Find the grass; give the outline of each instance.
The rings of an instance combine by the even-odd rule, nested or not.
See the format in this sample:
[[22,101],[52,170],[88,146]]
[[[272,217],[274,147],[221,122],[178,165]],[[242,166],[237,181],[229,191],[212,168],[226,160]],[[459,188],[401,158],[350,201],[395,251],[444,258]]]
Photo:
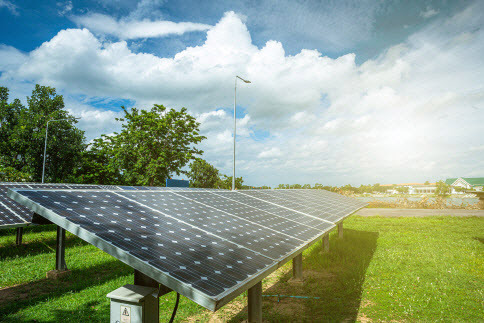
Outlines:
[[[302,299],[263,297],[263,318],[270,322],[294,321],[482,321],[484,314],[484,218],[431,217],[421,218],[390,218],[353,216],[345,221],[344,239],[338,239],[336,234],[331,234],[329,254],[321,254],[321,242],[317,243],[304,252],[304,267],[305,281],[301,284],[290,283],[291,267],[290,262],[263,281],[264,295],[294,295],[316,297],[321,299]],[[109,320],[109,301],[104,295],[117,288],[133,281],[132,269],[72,235],[67,235],[66,261],[73,274],[57,281],[45,279],[45,273],[53,268],[55,255],[55,231],[52,225],[25,229],[23,246],[16,247],[14,230],[0,230],[0,322],[62,322],[105,322]],[[246,319],[246,294],[243,294],[214,314],[182,296],[176,321],[227,321],[238,322]],[[160,322],[168,322],[176,297],[171,293],[160,298]]]

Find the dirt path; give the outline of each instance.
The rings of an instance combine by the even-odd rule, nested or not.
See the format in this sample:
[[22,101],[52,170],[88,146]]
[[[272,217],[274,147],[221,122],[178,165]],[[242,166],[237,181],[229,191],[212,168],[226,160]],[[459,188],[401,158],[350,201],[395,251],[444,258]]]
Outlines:
[[473,216],[484,217],[484,210],[476,210],[454,209],[409,209],[387,208],[364,208],[355,213],[358,215],[365,216],[374,216],[397,217],[417,217],[440,216],[444,215],[449,216],[466,217]]

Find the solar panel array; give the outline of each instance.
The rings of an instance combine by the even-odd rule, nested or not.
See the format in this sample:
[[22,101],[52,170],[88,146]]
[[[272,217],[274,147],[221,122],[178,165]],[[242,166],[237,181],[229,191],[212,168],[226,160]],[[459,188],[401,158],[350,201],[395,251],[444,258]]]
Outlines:
[[163,284],[211,310],[215,310],[272,272],[335,227],[336,223],[367,204],[347,197],[321,190],[280,190],[225,191],[221,190],[117,187],[117,189],[89,190],[26,190],[22,188],[10,193],[11,197],[41,215]]
[[5,228],[26,226],[30,224],[32,220],[32,212],[25,207],[7,197],[7,192],[9,188],[42,189],[100,189],[101,187],[97,185],[67,184],[42,184],[36,183],[14,182],[0,182],[0,229]]
[[[13,188],[18,189],[22,188],[29,189],[70,189],[75,190],[96,189],[119,190],[172,190],[185,189],[187,188],[173,187],[175,188],[155,187],[129,186],[101,185],[71,184],[46,184],[23,182],[0,182],[0,229],[6,228],[26,226],[31,224],[33,214],[30,210],[7,197],[7,193],[8,189]],[[195,189],[198,190],[208,190],[206,189]]]

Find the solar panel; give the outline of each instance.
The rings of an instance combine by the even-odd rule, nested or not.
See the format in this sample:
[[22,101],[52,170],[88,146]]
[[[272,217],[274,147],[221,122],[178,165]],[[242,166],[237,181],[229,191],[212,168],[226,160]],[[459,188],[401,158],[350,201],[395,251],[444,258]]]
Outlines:
[[10,199],[7,195],[8,189],[13,188],[42,189],[98,189],[102,187],[95,185],[71,184],[43,184],[35,183],[13,182],[0,182],[0,229],[26,226],[31,224],[33,214],[29,209]]
[[344,219],[351,211],[365,206],[366,203],[324,190],[309,190],[296,189],[292,190],[259,190],[243,191],[241,193],[261,200],[270,203],[319,219],[336,223]]
[[[10,192],[9,196],[51,221],[110,254],[139,271],[211,310],[216,310],[256,283],[335,227],[334,223],[325,219],[264,200],[280,200],[285,196],[289,199],[290,195],[275,195],[270,191],[255,193],[214,190],[170,189],[74,190],[19,190]],[[338,215],[347,216],[364,205],[350,207],[338,211]],[[298,206],[304,194],[297,193],[298,199],[291,199],[291,207]],[[317,206],[317,195],[308,192],[307,200]],[[320,208],[330,205],[332,200],[340,198],[330,195]],[[344,196],[339,204],[354,205]]]

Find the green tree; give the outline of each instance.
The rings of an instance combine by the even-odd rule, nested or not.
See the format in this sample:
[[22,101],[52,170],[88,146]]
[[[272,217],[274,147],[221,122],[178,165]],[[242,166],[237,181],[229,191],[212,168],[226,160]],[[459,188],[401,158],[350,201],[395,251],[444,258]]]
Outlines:
[[311,185],[309,184],[304,184],[302,187],[302,189],[311,189]]
[[190,187],[211,188],[216,188],[220,185],[220,181],[219,172],[215,167],[204,160],[200,158],[196,158],[190,165],[190,169],[188,173],[188,177],[190,180]]
[[451,190],[451,189],[450,185],[447,184],[443,181],[441,180],[436,183],[436,189],[435,194],[442,197],[450,194]]
[[7,87],[0,87],[0,167],[4,168],[4,173],[6,173],[8,168],[13,168],[8,171],[9,174],[17,173],[19,172],[15,167],[18,162],[17,157],[18,153],[18,149],[17,147],[19,143],[11,139],[18,127],[21,110],[24,108],[19,99],[15,99],[12,103],[8,103],[9,91]]
[[[226,189],[232,189],[232,176],[223,175],[223,176],[221,179],[219,188]],[[238,191],[239,190],[244,188],[243,182],[243,178],[241,177],[236,177],[235,180],[235,187]],[[248,188],[248,186],[245,187]]]
[[19,182],[32,181],[30,174],[23,173],[19,171],[12,167],[4,167],[0,166],[0,182]]
[[62,182],[71,177],[74,169],[78,167],[81,160],[81,153],[85,150],[84,137],[84,132],[75,127],[77,120],[65,110],[62,96],[57,95],[54,88],[36,85],[31,97],[27,98],[28,108],[23,107],[17,99],[11,104],[6,103],[9,91],[4,88],[0,90],[2,119],[0,134],[3,144],[0,145],[0,161],[3,168],[11,167],[21,174],[25,174],[34,181],[40,181],[42,176],[44,145],[47,121],[52,120],[65,119],[65,120],[49,124],[48,140],[46,162],[46,180],[53,182]]
[[123,122],[121,132],[112,137],[114,156],[113,162],[123,175],[124,183],[131,185],[138,185],[161,186],[165,185],[165,180],[173,173],[178,174],[187,173],[181,169],[203,152],[194,146],[207,138],[199,134],[199,127],[200,123],[183,108],[179,111],[155,104],[151,111],[141,110],[134,108],[129,112],[126,108],[122,107],[125,114],[124,118],[117,118],[116,120]]
[[397,186],[396,189],[399,193],[403,194],[407,194],[409,192],[409,188],[404,186]]
[[83,152],[81,167],[75,170],[72,182],[74,182],[89,184],[123,185],[124,180],[119,168],[115,162],[113,143],[110,136],[102,135],[101,138],[94,139],[92,143],[88,146],[87,150]]

